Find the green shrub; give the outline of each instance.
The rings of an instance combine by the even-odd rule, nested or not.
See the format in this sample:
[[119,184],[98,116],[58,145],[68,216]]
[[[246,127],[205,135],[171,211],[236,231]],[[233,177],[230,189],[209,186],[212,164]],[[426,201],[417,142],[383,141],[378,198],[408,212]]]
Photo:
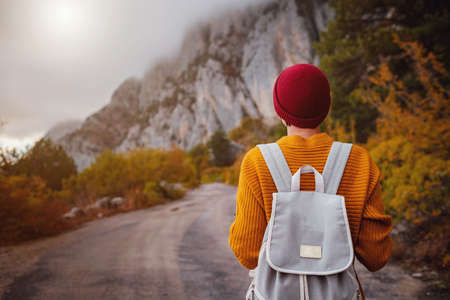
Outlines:
[[164,201],[164,197],[163,192],[159,184],[155,182],[147,182],[145,185],[143,192],[146,197],[142,200],[146,201],[144,203],[140,203],[140,207],[147,207],[163,203]]

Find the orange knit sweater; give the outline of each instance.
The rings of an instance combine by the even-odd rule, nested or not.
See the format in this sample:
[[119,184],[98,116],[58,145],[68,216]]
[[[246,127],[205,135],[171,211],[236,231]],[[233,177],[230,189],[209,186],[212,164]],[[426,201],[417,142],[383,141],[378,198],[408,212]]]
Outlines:
[[[365,149],[357,145],[353,145],[337,194],[344,195],[347,213],[356,257],[371,271],[375,271],[383,267],[389,258],[391,250],[391,241],[389,234],[392,228],[391,217],[385,214],[380,192],[380,172]],[[256,268],[260,248],[265,229],[271,215],[272,199],[272,193],[277,191],[259,148],[255,147],[247,152],[242,161],[237,194],[236,213],[235,220],[231,226],[229,236],[229,244],[235,255],[241,264],[248,269]],[[286,136],[277,141],[284,155],[292,173],[305,164],[309,164],[322,173],[333,139],[325,133],[320,133],[307,138],[296,135]],[[312,173],[301,174],[301,190],[314,190],[314,177]]]

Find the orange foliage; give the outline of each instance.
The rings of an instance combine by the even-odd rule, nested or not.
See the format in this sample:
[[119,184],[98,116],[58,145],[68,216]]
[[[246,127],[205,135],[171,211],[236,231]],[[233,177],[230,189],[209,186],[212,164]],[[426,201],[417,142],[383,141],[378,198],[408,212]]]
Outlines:
[[440,82],[444,78],[449,78],[443,66],[430,51],[427,55],[423,46],[416,42],[404,42],[399,40],[398,36],[394,34],[394,40],[404,52],[404,57],[410,59],[413,67],[415,80],[421,87],[414,89],[407,86],[404,81],[400,80],[390,70],[386,61],[382,63],[378,71],[374,76],[370,77],[370,81],[384,92],[381,93],[374,89],[364,91],[363,98],[377,107],[382,116],[378,120],[377,134],[372,140],[371,145],[377,144],[380,140],[397,136],[402,136],[408,139],[418,149],[426,153],[432,153],[442,158],[448,159],[450,148],[450,104],[449,93]]
[[42,236],[52,235],[68,229],[71,225],[63,220],[62,215],[67,209],[65,205],[59,200],[54,197],[52,193],[46,186],[44,181],[38,177],[14,176],[8,177],[0,177],[0,245],[4,245],[13,242],[22,241]]
[[382,192],[385,203],[397,222],[401,220],[411,224],[412,235],[408,238],[415,246],[411,253],[415,262],[428,260],[439,266],[448,266],[448,258],[442,254],[448,251],[450,222],[448,218],[450,201],[449,195],[450,169],[450,104],[449,93],[442,82],[448,82],[448,75],[443,66],[432,53],[427,53],[419,43],[402,41],[394,34],[394,41],[403,51],[403,59],[409,62],[411,70],[401,77],[392,72],[387,61],[383,61],[375,75],[369,78],[373,86],[357,91],[365,100],[376,106],[380,113],[377,123],[377,133],[370,138],[367,145],[382,174]]

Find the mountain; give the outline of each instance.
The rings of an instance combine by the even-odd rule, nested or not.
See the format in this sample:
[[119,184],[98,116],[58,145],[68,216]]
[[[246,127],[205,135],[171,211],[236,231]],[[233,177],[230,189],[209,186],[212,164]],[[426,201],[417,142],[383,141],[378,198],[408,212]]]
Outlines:
[[73,132],[79,128],[80,128],[83,123],[82,121],[78,120],[66,120],[68,121],[63,121],[58,123],[49,130],[44,137],[45,138],[51,139],[53,141],[57,141],[67,134]]
[[274,80],[282,69],[295,63],[304,62],[318,64],[318,58],[314,53],[312,42],[319,39],[319,32],[325,28],[328,21],[334,17],[334,13],[325,0],[279,0],[248,7],[244,10],[227,12],[204,23],[198,24],[187,33],[181,48],[177,56],[164,59],[150,67],[142,78],[130,78],[124,81],[113,94],[110,102],[99,111],[88,117],[78,129],[65,135],[57,140],[74,159],[80,170],[88,166],[98,154],[107,149],[121,151],[142,146],[169,148],[173,144],[187,150],[199,142],[204,142],[218,129],[229,130],[237,126],[244,116],[260,117],[270,124],[277,120],[272,103],[272,91]]

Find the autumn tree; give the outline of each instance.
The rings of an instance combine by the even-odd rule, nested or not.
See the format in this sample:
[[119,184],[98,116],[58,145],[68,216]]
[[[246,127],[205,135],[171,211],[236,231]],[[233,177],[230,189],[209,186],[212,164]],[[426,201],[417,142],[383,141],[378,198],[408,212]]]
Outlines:
[[68,191],[76,198],[75,202],[79,205],[85,205],[98,199],[98,197],[109,196],[123,196],[126,190],[129,185],[129,181],[131,177],[128,171],[127,161],[123,154],[117,154],[107,150],[97,157],[93,163],[79,174],[70,178],[64,182],[64,189]]
[[450,169],[450,101],[448,89],[444,88],[443,83],[448,81],[449,77],[443,65],[432,52],[427,51],[419,42],[400,41],[398,35],[394,35],[394,41],[402,51],[402,58],[410,62],[410,76],[405,80],[394,74],[387,61],[383,61],[376,73],[369,78],[371,85],[357,91],[367,104],[375,106],[380,113],[377,123],[377,134],[371,137],[367,145],[382,174],[382,188],[383,198],[395,221],[402,221],[411,224],[412,239],[417,239],[413,253],[417,261],[427,259],[441,266],[449,265],[450,256],[443,256],[450,241],[448,216],[450,203],[449,195]]
[[[15,156],[17,160],[11,165],[6,164],[1,168],[8,169],[7,172],[10,175],[38,176],[46,182],[47,186],[54,190],[60,190],[64,179],[76,174],[76,166],[72,158],[67,155],[67,154],[61,146],[53,144],[51,140],[43,138],[37,141],[32,148],[20,157]],[[4,155],[3,157],[3,165],[5,161]],[[14,152],[9,153],[14,155]]]
[[398,58],[402,51],[393,40],[392,33],[395,32],[405,39],[419,41],[425,49],[433,52],[444,63],[444,67],[448,72],[450,65],[450,52],[448,48],[450,44],[450,17],[448,0],[432,0],[428,1],[420,0],[413,1],[405,0],[369,0],[365,1],[351,0],[334,0],[329,3],[335,9],[336,15],[335,19],[329,22],[326,30],[322,32],[320,42],[315,43],[314,47],[320,57],[320,67],[327,75],[330,81],[332,93],[332,106],[331,115],[333,119],[349,128],[352,121],[358,129],[356,135],[357,141],[364,142],[376,128],[377,109],[369,105],[356,94],[351,92],[357,89],[377,70],[382,58],[388,59],[392,73],[401,77],[408,76],[409,72],[404,71],[407,66],[407,61]]

